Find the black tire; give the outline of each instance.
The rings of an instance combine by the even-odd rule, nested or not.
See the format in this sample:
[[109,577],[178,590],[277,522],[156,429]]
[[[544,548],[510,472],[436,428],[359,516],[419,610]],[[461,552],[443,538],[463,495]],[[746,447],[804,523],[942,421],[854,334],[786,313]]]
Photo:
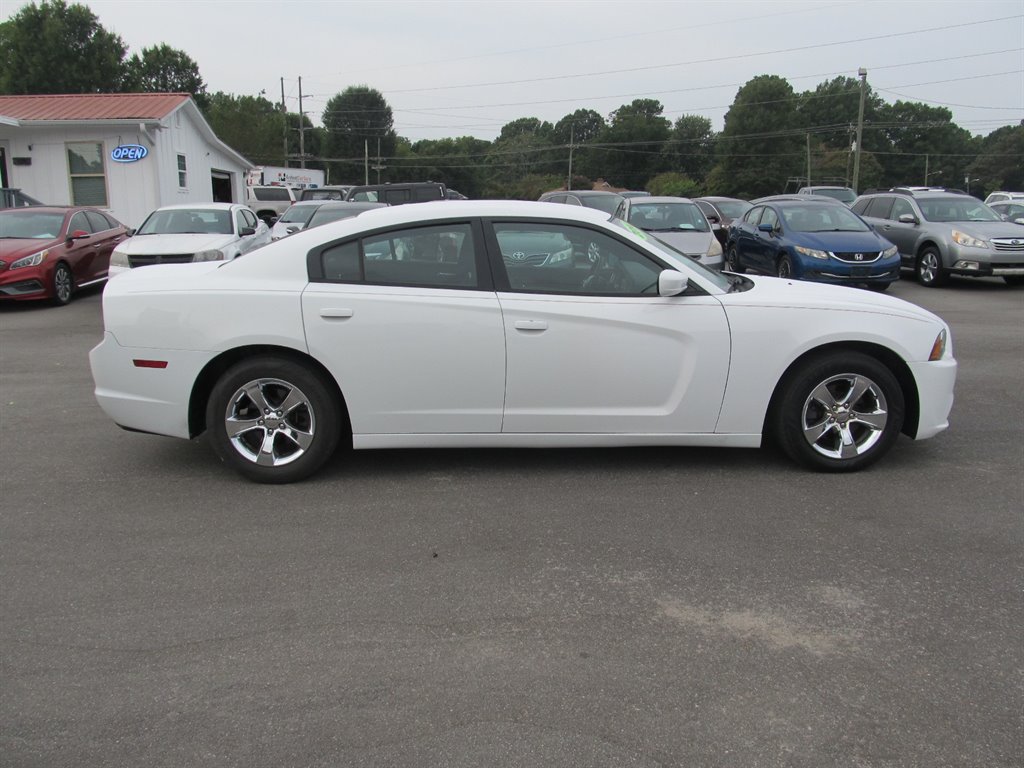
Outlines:
[[727,254],[727,270],[738,274],[743,274],[746,270],[740,263],[738,251],[736,245],[732,244],[728,249]]
[[1008,286],[1017,287],[1024,285],[1024,276],[1012,275],[1010,276],[1003,276],[1003,280]]
[[52,299],[53,303],[58,306],[63,306],[69,303],[74,291],[74,278],[70,268],[65,262],[60,262],[55,266],[52,281],[53,296]]
[[[335,453],[343,428],[342,409],[333,389],[318,372],[301,363],[273,356],[261,356],[239,362],[226,371],[214,386],[207,403],[206,422],[213,448],[221,460],[246,477],[257,482],[273,484],[296,482],[314,474]],[[237,431],[233,439],[228,433],[228,421],[251,425]]]
[[773,434],[785,453],[797,463],[818,471],[845,472],[860,470],[880,459],[894,444],[903,426],[905,406],[902,390],[893,373],[881,362],[863,353],[838,351],[808,360],[783,381],[772,415]]
[[935,247],[928,247],[919,252],[915,265],[915,273],[919,284],[925,287],[940,287],[948,281],[949,274],[942,266],[941,254]]
[[890,287],[892,283],[890,282],[877,282],[875,283],[870,283],[866,284],[867,288],[873,291],[878,292],[883,292],[887,291]]
[[785,254],[781,254],[778,258],[776,264],[776,272],[778,277],[786,279],[793,279],[793,271],[792,262],[789,256]]

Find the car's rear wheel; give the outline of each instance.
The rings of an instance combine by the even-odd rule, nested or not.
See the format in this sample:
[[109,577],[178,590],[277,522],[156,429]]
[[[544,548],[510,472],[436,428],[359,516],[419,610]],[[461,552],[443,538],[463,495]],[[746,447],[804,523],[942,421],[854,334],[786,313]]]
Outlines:
[[52,282],[53,298],[53,302],[57,305],[62,306],[67,304],[71,299],[74,289],[74,279],[71,271],[67,264],[63,262],[59,262],[54,269]]
[[948,279],[948,273],[942,268],[941,255],[937,249],[930,247],[922,250],[917,259],[916,266],[916,275],[919,283],[926,287],[938,287],[946,283]]
[[785,254],[779,256],[777,263],[777,276],[781,278],[791,278],[793,273],[792,263],[789,256]]
[[240,362],[228,369],[216,383],[208,400],[206,418],[214,449],[221,460],[248,478],[263,483],[286,483],[298,481],[314,473],[331,457],[338,445],[343,421],[339,404],[332,389],[319,373],[300,363],[278,357],[262,356]]
[[834,352],[808,361],[784,382],[773,415],[775,435],[782,448],[794,461],[817,470],[840,472],[859,470],[878,460],[893,446],[903,425],[905,407],[903,393],[897,380],[890,370],[876,359],[858,352]]
[[729,271],[739,274],[743,274],[745,271],[744,267],[740,264],[740,258],[738,252],[737,246],[734,244],[728,248],[727,255],[727,266]]

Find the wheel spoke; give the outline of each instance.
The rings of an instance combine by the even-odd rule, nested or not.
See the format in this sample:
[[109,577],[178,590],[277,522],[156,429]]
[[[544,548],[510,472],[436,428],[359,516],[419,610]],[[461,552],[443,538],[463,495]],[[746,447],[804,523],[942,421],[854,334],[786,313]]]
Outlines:
[[262,382],[258,381],[252,381],[244,389],[245,393],[255,407],[264,413],[270,409],[263,393],[262,386]]
[[852,379],[850,390],[842,400],[838,404],[850,408],[858,402],[871,387],[871,381],[859,376]]
[[888,413],[883,410],[878,410],[870,413],[864,412],[852,412],[851,417],[852,422],[862,424],[876,431],[882,431],[888,422]]
[[256,463],[261,466],[274,466],[276,463],[274,449],[274,445],[276,433],[268,431],[265,436],[257,458]]
[[227,436],[232,439],[236,438],[244,433],[254,429],[263,429],[258,419],[239,419],[232,417],[228,417],[225,421]]
[[289,392],[286,398],[276,409],[282,412],[283,416],[287,419],[288,415],[295,409],[308,404],[304,397],[297,390],[293,388]]
[[855,457],[861,452],[855,440],[848,424],[840,427],[839,430],[841,438],[840,458],[846,459]]
[[804,427],[804,435],[808,442],[815,445],[824,435],[834,428],[834,425],[830,425],[827,420],[823,420],[818,424]]
[[810,398],[816,401],[826,408],[830,410],[834,409],[838,404],[835,398],[826,385],[828,382],[823,382],[816,387],[810,394]]
[[280,434],[295,444],[303,452],[309,449],[313,440],[313,434],[292,427],[286,427],[281,430]]

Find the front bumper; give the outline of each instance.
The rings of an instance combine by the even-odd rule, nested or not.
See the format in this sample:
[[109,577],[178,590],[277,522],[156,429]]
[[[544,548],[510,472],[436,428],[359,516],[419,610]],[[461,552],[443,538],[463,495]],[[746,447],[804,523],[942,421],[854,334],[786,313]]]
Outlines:
[[919,399],[919,416],[917,430],[914,439],[921,440],[930,438],[949,427],[948,419],[954,399],[954,389],[958,364],[954,358],[949,357],[936,361],[912,362],[908,364],[917,386]]
[[6,270],[0,274],[0,299],[19,300],[34,300],[47,298],[51,296],[50,286],[52,279],[45,264],[12,270]]
[[980,277],[1024,276],[1024,249],[1017,251],[1000,251],[993,249],[972,247],[951,243],[945,259],[944,268],[953,274]]

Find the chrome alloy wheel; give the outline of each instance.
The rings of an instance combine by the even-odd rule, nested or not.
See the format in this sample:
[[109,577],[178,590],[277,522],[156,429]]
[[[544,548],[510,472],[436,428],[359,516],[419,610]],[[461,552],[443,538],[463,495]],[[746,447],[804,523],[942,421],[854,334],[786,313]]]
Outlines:
[[919,278],[922,283],[929,284],[936,282],[939,275],[940,266],[938,254],[933,251],[926,251],[921,256],[918,271]]
[[286,381],[272,378],[261,378],[246,383],[235,392],[229,400],[224,417],[226,434],[235,450],[245,459],[260,466],[275,467],[286,465],[301,457],[311,446],[316,428],[316,419],[310,399],[298,388]]
[[65,304],[70,300],[72,292],[72,275],[69,268],[65,264],[61,263],[56,266],[53,280],[54,282],[54,290],[56,301],[60,304]]
[[887,403],[881,387],[871,379],[859,374],[845,373],[830,377],[815,387],[805,401],[801,414],[801,423],[806,441],[814,451],[823,456],[834,459],[848,459],[867,453],[882,437],[889,418]]

